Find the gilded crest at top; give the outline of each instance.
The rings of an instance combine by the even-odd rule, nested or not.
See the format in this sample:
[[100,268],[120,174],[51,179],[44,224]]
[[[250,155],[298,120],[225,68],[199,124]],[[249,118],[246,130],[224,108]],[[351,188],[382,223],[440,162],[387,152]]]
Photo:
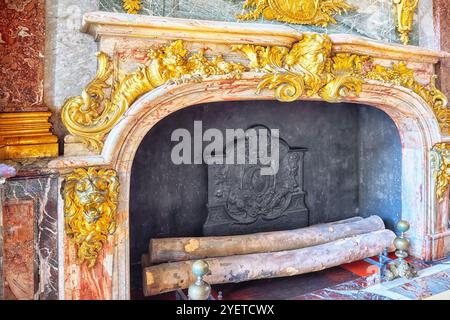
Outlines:
[[236,17],[241,20],[257,20],[261,15],[268,20],[275,20],[295,24],[313,25],[325,27],[330,23],[337,23],[333,16],[352,9],[352,7],[343,0],[246,0],[242,7],[250,11]]

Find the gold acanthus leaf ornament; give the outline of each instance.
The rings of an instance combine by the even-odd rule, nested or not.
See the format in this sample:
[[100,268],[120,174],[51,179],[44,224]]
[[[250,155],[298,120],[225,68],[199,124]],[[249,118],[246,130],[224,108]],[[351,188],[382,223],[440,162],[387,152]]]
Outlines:
[[419,1],[420,0],[393,0],[395,7],[397,18],[397,29],[400,35],[401,42],[406,46],[409,42],[409,34],[412,30],[414,14]]
[[[96,76],[83,91],[81,95],[67,100],[62,108],[61,115],[64,124],[70,133],[80,138],[91,149],[100,154],[106,136],[118,122],[122,116],[134,101],[143,94],[171,81],[186,81],[190,79],[198,79],[215,75],[227,75],[238,78],[245,68],[242,64],[231,62],[226,62],[222,56],[207,58],[203,49],[193,54],[186,49],[183,41],[177,40],[168,45],[149,50],[147,62],[136,71],[126,74],[117,80],[111,81],[113,64],[109,56],[103,52],[98,53],[98,68]],[[110,94],[106,96],[105,89],[110,89]]]
[[435,190],[436,198],[439,203],[443,201],[450,182],[450,144],[443,142],[435,144],[431,151],[431,161],[433,172],[433,176],[435,183]]
[[351,54],[338,54],[332,57],[331,53],[332,43],[330,37],[324,34],[304,34],[301,40],[290,48],[282,47],[267,47],[251,45],[235,45],[232,50],[241,52],[246,55],[249,60],[249,68],[254,71],[265,73],[257,88],[257,93],[266,88],[275,90],[275,96],[278,100],[286,102],[294,101],[303,95],[309,96],[318,95],[328,102],[338,102],[351,95],[357,96],[361,91],[364,80],[361,76],[364,64],[370,58]]
[[68,175],[64,181],[62,191],[64,202],[65,226],[66,235],[77,245],[77,255],[81,265],[85,260],[91,269],[95,264],[99,253],[103,246],[107,241],[109,235],[113,234],[116,228],[116,214],[118,202],[119,180],[115,171],[111,169],[79,168]]
[[443,133],[447,133],[450,127],[450,112],[447,107],[448,103],[448,99],[436,86],[436,75],[432,76],[429,86],[425,86],[421,84],[415,79],[414,72],[412,69],[408,68],[405,62],[400,62],[398,63],[393,63],[391,67],[389,67],[378,65],[374,65],[372,69],[365,74],[365,79],[371,79],[389,83],[407,88],[412,90],[426,101],[432,109],[438,121],[440,128]]
[[329,102],[340,102],[346,97],[359,95],[362,89],[362,84],[370,80],[374,80],[407,88],[412,90],[426,101],[434,111],[442,132],[447,133],[450,127],[450,113],[447,107],[448,101],[446,97],[435,85],[436,76],[432,77],[428,86],[421,85],[415,78],[414,70],[408,68],[405,62],[393,63],[390,67],[374,64],[371,57],[345,53],[332,54],[332,43],[330,37],[324,34],[304,34],[302,39],[290,48],[284,47],[267,47],[251,45],[239,45],[233,46],[233,50],[243,53],[247,57],[250,70],[264,73],[262,79],[257,88],[257,93],[266,88],[275,90],[276,99],[287,102],[296,100],[303,95],[308,96],[317,95]]
[[123,4],[123,8],[127,13],[132,14],[137,14],[142,8],[142,1],[140,0],[122,0]]
[[311,25],[327,27],[329,23],[337,23],[333,16],[347,11],[353,9],[345,0],[246,0],[243,5],[243,9],[249,11],[236,17],[241,20],[257,20],[261,15],[268,20],[275,20],[295,24]]

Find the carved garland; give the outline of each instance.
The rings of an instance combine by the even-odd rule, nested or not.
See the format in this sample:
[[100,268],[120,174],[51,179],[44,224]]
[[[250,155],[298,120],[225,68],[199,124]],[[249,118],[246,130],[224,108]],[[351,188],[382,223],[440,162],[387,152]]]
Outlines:
[[246,0],[242,8],[249,11],[236,17],[241,20],[257,20],[261,15],[268,20],[276,20],[289,23],[296,24],[313,25],[318,26],[327,27],[329,23],[337,23],[333,16],[352,9],[352,7],[343,0]]
[[103,246],[107,241],[108,236],[114,233],[116,226],[116,215],[118,200],[119,184],[119,180],[115,171],[111,169],[80,168],[75,170],[70,174],[66,178],[63,185],[62,192],[64,199],[65,226],[66,234],[77,245],[77,253],[80,263],[87,262],[89,269],[95,265],[99,253]]
[[[147,63],[139,69],[111,82],[113,68],[111,60],[105,53],[98,53],[98,70],[95,78],[83,91],[81,95],[67,100],[62,109],[62,120],[70,133],[78,137],[92,149],[100,153],[106,136],[118,122],[129,107],[138,97],[170,81],[185,81],[191,79],[199,80],[214,75],[225,75],[238,78],[243,71],[251,71],[265,73],[257,88],[258,92],[265,88],[275,90],[275,97],[281,101],[292,101],[304,96],[318,95],[328,102],[338,102],[349,96],[356,96],[361,92],[363,83],[368,79],[390,83],[411,89],[428,103],[435,113],[442,131],[448,131],[450,120],[446,96],[435,87],[435,76],[428,87],[424,87],[415,80],[413,71],[403,62],[387,67],[375,65],[370,57],[344,53],[332,55],[332,43],[329,35],[319,34],[305,34],[302,39],[290,48],[282,47],[267,47],[251,45],[236,45],[232,49],[246,55],[249,61],[248,67],[232,62],[225,62],[222,56],[217,56],[210,59],[206,58],[203,50],[193,54],[188,51],[181,40],[175,41],[169,45],[149,50]],[[107,97],[104,89],[110,89],[110,93]]]

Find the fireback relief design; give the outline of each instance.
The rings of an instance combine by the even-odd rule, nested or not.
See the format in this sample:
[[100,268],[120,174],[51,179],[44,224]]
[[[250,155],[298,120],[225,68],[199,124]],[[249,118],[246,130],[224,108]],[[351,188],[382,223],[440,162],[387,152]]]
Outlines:
[[[278,173],[271,175],[261,175],[261,170],[264,166],[260,162],[258,150],[254,150],[254,159],[257,159],[257,164],[249,164],[249,157],[248,138],[246,138],[246,164],[213,164],[208,166],[208,217],[203,228],[205,235],[241,234],[254,232],[278,230],[307,226],[309,222],[309,211],[305,204],[305,193],[303,189],[303,162],[306,149],[302,148],[292,148],[280,138],[280,160]],[[256,126],[251,129],[267,129],[263,126]],[[270,146],[271,138],[269,134],[268,139]],[[239,144],[236,140],[233,144]],[[230,152],[227,147],[226,152]]]
[[332,17],[336,14],[341,14],[353,8],[344,0],[246,0],[243,5],[243,10],[247,9],[250,11],[236,17],[241,20],[257,20],[261,15],[268,20],[275,20],[295,24],[316,25],[315,26],[327,27],[329,23],[336,23],[336,20]]
[[87,262],[89,269],[95,265],[99,252],[107,241],[109,235],[114,233],[116,226],[116,213],[118,201],[119,184],[119,180],[115,171],[111,169],[80,168],[75,170],[67,176],[64,182],[62,192],[64,200],[65,226],[66,234],[77,246],[77,253],[80,263]]

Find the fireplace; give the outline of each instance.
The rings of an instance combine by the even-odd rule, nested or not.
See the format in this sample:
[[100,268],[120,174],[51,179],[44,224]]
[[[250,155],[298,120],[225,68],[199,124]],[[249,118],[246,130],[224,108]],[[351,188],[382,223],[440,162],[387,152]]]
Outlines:
[[[447,136],[446,103],[430,79],[443,53],[414,48],[388,45],[344,35],[301,35],[284,26],[212,22],[103,13],[93,13],[85,15],[83,30],[99,40],[99,71],[93,83],[101,86],[87,88],[90,99],[83,95],[68,101],[63,111],[63,119],[71,135],[66,136],[64,157],[51,161],[49,166],[62,172],[62,182],[76,168],[102,168],[115,171],[120,184],[114,231],[93,259],[93,268],[78,263],[76,245],[64,240],[64,285],[66,298],[80,298],[80,294],[98,298],[129,299],[131,288],[139,286],[139,276],[135,269],[150,237],[202,235],[208,214],[208,169],[203,165],[175,166],[167,159],[171,145],[166,136],[173,128],[183,127],[190,130],[194,120],[201,120],[208,127],[247,129],[255,125],[280,129],[280,136],[286,141],[288,148],[300,150],[303,158],[303,188],[297,189],[297,196],[304,192],[304,205],[297,208],[309,217],[300,223],[311,225],[358,216],[379,215],[390,229],[399,218],[410,221],[411,254],[425,260],[439,259],[449,253],[448,207],[446,183],[443,179]],[[270,65],[252,58],[252,52],[283,53],[278,61],[294,78],[279,76]],[[153,73],[165,63],[175,61],[167,58],[180,53],[184,62],[193,56],[190,66],[207,65],[211,68],[186,72],[189,68]],[[71,118],[85,103],[102,106],[107,110],[86,119],[93,122],[83,127],[83,120]],[[297,59],[313,76],[300,76],[290,69],[291,59]],[[311,48],[298,56],[296,50],[305,47]],[[97,88],[104,90],[108,100],[98,94]]]
[[[132,290],[142,291],[142,275],[141,255],[147,252],[150,239],[157,238],[244,234],[267,231],[286,230],[361,216],[379,215],[391,230],[401,216],[401,143],[397,128],[392,120],[382,111],[369,106],[354,104],[336,104],[300,101],[291,103],[272,101],[230,101],[196,105],[176,112],[165,118],[152,128],[142,141],[134,159],[131,174],[130,205],[130,264]],[[221,130],[262,126],[279,129],[286,151],[279,154],[282,159],[290,151],[296,157],[297,169],[291,176],[281,163],[276,177],[280,183],[254,182],[262,195],[260,199],[253,189],[250,195],[255,199],[272,200],[266,184],[274,185],[274,190],[283,192],[283,201],[261,204],[262,209],[268,209],[272,217],[268,219],[261,218],[265,211],[255,213],[250,220],[234,206],[227,208],[230,196],[244,196],[244,184],[240,178],[245,178],[245,170],[240,168],[225,177],[219,175],[229,166],[200,164],[178,165],[171,162],[171,151],[176,142],[171,141],[171,135],[174,130],[181,128],[194,132],[194,121],[201,121],[204,130],[215,128]],[[283,183],[287,185],[299,184],[291,189],[283,187]],[[254,208],[251,202],[241,210]],[[233,194],[234,187],[238,187],[239,194]],[[249,169],[253,173],[253,167],[243,165]],[[291,184],[289,178],[297,179]],[[217,198],[218,191],[224,194]]]

